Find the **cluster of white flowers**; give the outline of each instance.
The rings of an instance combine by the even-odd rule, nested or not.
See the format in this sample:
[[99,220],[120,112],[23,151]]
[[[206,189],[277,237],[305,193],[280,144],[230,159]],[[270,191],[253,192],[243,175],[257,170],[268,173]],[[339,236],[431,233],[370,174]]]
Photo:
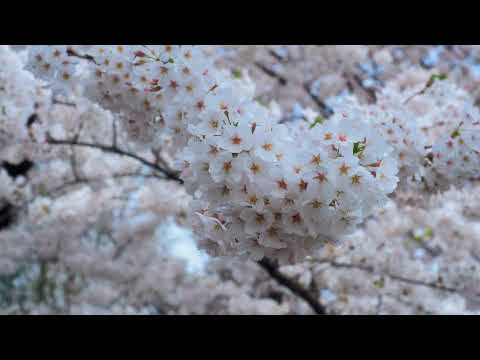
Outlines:
[[454,103],[439,112],[441,130],[433,143],[431,154],[432,169],[436,177],[433,181],[435,185],[442,182],[455,183],[468,179],[476,178],[480,178],[480,113],[477,107],[471,101],[461,103]]
[[446,79],[444,75],[432,75],[422,89],[410,89],[401,94],[403,104],[408,114],[404,119],[403,124],[414,128],[418,146],[414,148],[416,155],[422,154],[425,161],[416,161],[424,166],[423,173],[429,186],[440,186],[446,184],[457,183],[480,176],[480,115],[471,96],[451,82]]
[[[184,101],[201,98],[205,86],[215,86],[207,72],[212,66],[207,57],[195,55],[201,51],[198,47],[186,46],[140,46],[107,45],[89,46],[41,46],[33,47],[29,53],[27,69],[29,69],[40,78],[49,81],[54,91],[65,94],[72,93],[83,96],[122,116],[124,125],[132,139],[144,144],[165,146],[165,131],[159,132],[158,129],[165,130],[165,118],[177,118]],[[179,129],[172,124],[171,131],[175,134],[180,134]]]
[[[32,144],[36,139],[36,135],[34,131],[36,125],[36,113],[40,113],[49,107],[50,99],[50,92],[42,87],[41,83],[37,81],[31,73],[23,69],[24,65],[20,57],[12,50],[8,46],[2,45],[0,48],[0,157],[13,163],[21,162],[25,153],[32,148]],[[22,147],[27,148],[22,150]]]
[[[211,61],[198,46],[131,46],[115,45],[86,47],[64,46],[40,47],[30,54],[30,67],[44,78],[60,84],[59,90],[65,90],[64,83],[76,78],[83,79],[84,89],[75,88],[98,100],[109,109],[122,113],[127,120],[123,123],[137,139],[149,144],[164,144],[167,135],[173,137],[176,161],[188,190],[196,198],[192,205],[198,216],[197,226],[204,245],[218,255],[238,255],[256,259],[266,256],[276,258],[284,262],[294,262],[305,257],[315,248],[349,233],[378,207],[385,203],[388,195],[396,189],[398,167],[408,176],[417,174],[425,178],[434,173],[450,179],[477,175],[479,162],[476,114],[460,114],[450,103],[460,104],[469,98],[458,94],[452,99],[449,95],[454,91],[432,76],[424,89],[410,89],[402,93],[388,88],[380,95],[379,104],[361,105],[353,99],[345,98],[334,107],[335,114],[326,121],[312,113],[307,123],[280,124],[270,110],[253,100],[254,90],[249,81],[215,69]],[[435,117],[449,118],[444,127],[454,125],[446,139],[431,135]],[[436,106],[437,110],[423,114],[418,111],[418,97],[430,107]]]
[[419,172],[424,160],[425,154],[425,141],[417,125],[416,120],[405,108],[398,97],[389,95],[386,90],[379,97],[378,104],[366,106],[365,115],[375,126],[380,132],[382,136],[390,145],[394,147],[399,166],[403,176],[408,176]]
[[188,190],[195,198],[194,206],[204,244],[218,255],[238,255],[258,259],[268,255],[286,262],[295,262],[307,256],[313,249],[352,231],[376,207],[386,202],[386,195],[395,190],[397,166],[391,155],[392,150],[353,106],[345,110],[338,109],[337,115],[323,124],[316,120],[308,127],[288,126],[278,123],[278,118],[272,111],[253,100],[254,89],[247,76],[239,78],[215,69],[210,59],[197,46],[126,46],[118,45],[83,48],[68,46],[37,47],[30,55],[29,67],[42,78],[52,80],[57,91],[65,91],[65,84],[76,78],[84,78],[85,89],[80,89],[77,81],[75,91],[96,94],[92,99],[101,99],[101,104],[124,114],[131,133],[145,134],[137,137],[150,144],[159,142],[158,129],[172,136],[177,149],[183,149],[176,157]]
[[394,148],[394,154],[398,162],[400,178],[411,180],[412,175],[417,180],[424,179],[427,185],[433,188],[450,184],[457,184],[463,181],[480,176],[480,116],[472,98],[464,91],[445,79],[444,75],[433,74],[427,81],[401,90],[394,81],[381,91],[375,104],[362,105],[354,98],[349,97],[339,98],[337,102],[350,104],[349,108],[357,112],[377,129],[385,141]]
[[[393,191],[396,185],[396,162],[390,155],[391,150],[362,118],[344,116],[340,113],[325,124],[312,127],[288,128],[281,124],[270,124],[262,118],[261,108],[254,105],[247,114],[252,114],[252,118],[234,118],[222,124],[218,132],[213,134],[201,133],[202,137],[192,138],[185,152],[188,164],[183,174],[194,187],[195,193],[199,199],[198,208],[207,239],[218,245],[220,254],[245,253],[256,259],[266,256],[278,258],[286,262],[298,261],[327,240],[333,240],[350,231],[364,219],[377,206],[381,206],[386,200],[386,195]],[[196,127],[205,127],[209,120],[206,116]]]

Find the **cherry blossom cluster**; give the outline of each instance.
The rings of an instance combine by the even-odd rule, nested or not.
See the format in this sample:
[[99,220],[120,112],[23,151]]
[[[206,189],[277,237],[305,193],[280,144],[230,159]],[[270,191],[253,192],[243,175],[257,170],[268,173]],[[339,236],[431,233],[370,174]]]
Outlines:
[[480,178],[480,113],[472,98],[464,91],[450,83],[444,83],[432,87],[430,95],[432,103],[431,110],[420,118],[428,144],[428,155],[429,179],[432,186],[440,186],[446,183],[452,183],[457,184],[469,179]]
[[24,65],[20,57],[7,46],[3,45],[0,48],[0,158],[14,162],[20,162],[23,151],[21,149],[22,147],[31,148],[31,144],[36,140],[35,127],[36,117],[31,115],[36,113],[40,113],[48,109],[50,102],[50,91],[42,87],[42,83],[38,82],[31,73],[23,69]]
[[350,107],[322,124],[318,121],[304,127],[280,125],[267,108],[254,101],[252,87],[230,75],[216,70],[197,46],[95,46],[82,53],[74,47],[48,47],[31,55],[33,62],[52,64],[55,72],[47,75],[68,80],[78,75],[78,69],[69,69],[74,62],[67,59],[84,60],[93,70],[96,86],[109,99],[117,99],[130,107],[130,113],[141,112],[151,116],[142,123],[165,125],[179,148],[184,147],[177,160],[188,190],[195,196],[194,204],[204,244],[218,255],[237,255],[260,259],[265,256],[274,257],[286,262],[294,262],[305,257],[312,249],[352,231],[374,208],[383,204],[396,186],[397,162],[391,155],[392,150],[370,124]]
[[[190,46],[128,45],[118,45],[76,46],[34,46],[29,53],[27,68],[42,79],[48,80],[56,93],[73,93],[82,95],[98,103],[103,107],[121,115],[125,120],[123,124],[134,141],[148,145],[165,145],[169,140],[168,135],[172,135],[182,148],[186,143],[179,117],[187,119],[183,108],[191,107],[201,111],[204,106],[201,102],[208,91],[213,91],[218,87],[217,82],[224,76],[231,77],[230,73],[223,74],[213,69],[212,59],[202,55],[202,48]],[[253,91],[252,84],[244,80],[238,80],[236,94]]]
[[401,178],[410,180],[412,176],[418,180],[423,179],[429,187],[437,187],[457,183],[480,176],[480,115],[470,95],[446,79],[446,75],[432,74],[426,81],[401,89],[396,87],[397,83],[393,81],[381,91],[375,104],[362,105],[354,98],[349,97],[337,100],[342,103],[351,103],[350,108],[358,112],[378,130],[385,141],[394,148],[394,153],[399,165]]
[[432,151],[432,160],[435,171],[452,183],[458,179],[478,178],[480,175],[480,115],[477,108],[472,107],[468,109],[462,109],[460,114],[454,107],[445,115],[457,120],[448,125],[445,130],[445,134],[438,139],[433,146]]
[[[124,117],[123,124],[133,138],[148,146],[173,142],[177,166],[188,190],[194,197],[193,207],[197,214],[202,243],[218,255],[239,255],[257,259],[267,256],[290,262],[303,258],[316,247],[349,233],[378,207],[386,203],[386,196],[396,190],[398,167],[403,175],[412,175],[435,182],[438,176],[448,179],[475,175],[478,170],[478,139],[475,116],[457,108],[468,101],[468,96],[446,85],[443,78],[433,77],[425,84],[402,91],[388,87],[381,93],[377,104],[361,105],[355,99],[343,98],[333,108],[335,114],[326,120],[314,113],[309,114],[307,121],[281,124],[271,111],[253,99],[254,88],[248,78],[217,70],[199,46],[150,45],[84,46],[51,46],[39,47],[29,53],[29,67],[43,79],[50,80],[54,91],[81,93]],[[448,126],[448,137],[438,135],[438,118],[443,118],[442,129]]]
[[[340,114],[326,123],[300,129],[278,124],[266,108],[252,100],[253,92],[236,86],[238,82],[215,70],[197,48],[185,46],[167,46],[161,49],[129,47],[120,52],[118,46],[108,49],[98,48],[89,52],[102,72],[123,79],[123,85],[136,89],[142,88],[151,97],[148,105],[158,109],[158,116],[175,135],[177,143],[187,145],[178,159],[187,188],[196,198],[195,204],[205,243],[214,248],[218,255],[242,255],[256,259],[268,256],[291,262],[305,257],[312,249],[353,230],[377,206],[381,206],[396,186],[396,162],[390,155],[391,149],[367,122],[359,116]],[[136,74],[126,80],[124,74]]]

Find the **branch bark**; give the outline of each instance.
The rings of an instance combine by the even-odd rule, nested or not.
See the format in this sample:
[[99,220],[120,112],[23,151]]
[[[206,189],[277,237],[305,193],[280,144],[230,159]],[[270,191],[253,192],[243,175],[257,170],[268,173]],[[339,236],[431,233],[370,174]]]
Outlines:
[[288,82],[288,80],[283,76],[279,74],[272,69],[262,63],[258,62],[255,62],[255,66],[265,73],[267,75],[271,77],[276,79],[281,86],[286,86]]
[[47,133],[47,143],[51,145],[62,145],[84,147],[94,148],[108,153],[112,153],[121,156],[128,157],[134,159],[147,166],[163,174],[166,179],[175,181],[183,185],[183,180],[180,178],[178,173],[168,170],[137,155],[121,149],[115,146],[111,145],[106,145],[84,142],[75,140],[61,139],[54,139],[51,135]]
[[305,83],[304,82],[303,87],[306,92],[317,106],[320,111],[321,115],[325,118],[329,117],[333,114],[333,110],[322,100],[314,93],[312,92],[312,88],[310,83]]
[[287,288],[295,295],[299,297],[309,304],[309,305],[317,315],[327,315],[327,311],[324,305],[319,302],[311,293],[300,284],[281,273],[278,267],[271,259],[264,258],[258,262],[259,266],[263,268],[267,273],[281,285]]

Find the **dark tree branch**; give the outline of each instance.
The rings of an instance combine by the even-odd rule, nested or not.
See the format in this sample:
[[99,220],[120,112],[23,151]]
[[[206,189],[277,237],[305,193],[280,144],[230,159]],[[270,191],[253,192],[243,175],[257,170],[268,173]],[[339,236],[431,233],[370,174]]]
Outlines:
[[274,262],[266,258],[264,258],[257,263],[267,272],[267,273],[281,285],[287,288],[295,295],[299,297],[309,304],[316,314],[321,315],[328,315],[325,306],[320,303],[310,292],[297,282],[289,278],[280,272],[279,268]]
[[317,106],[319,109],[321,114],[324,118],[328,118],[329,117],[333,114],[333,110],[323,101],[314,93],[313,93],[311,88],[311,84],[305,83],[304,83],[303,87],[304,89]]
[[358,74],[354,74],[353,77],[353,79],[358,86],[365,92],[368,98],[369,103],[375,103],[377,102],[377,98],[376,91],[373,89],[365,86],[362,79],[361,78]]
[[166,179],[175,181],[183,185],[183,180],[179,177],[178,173],[165,169],[160,166],[145,159],[133,153],[126,151],[114,146],[91,143],[79,141],[75,139],[71,140],[65,139],[54,139],[51,135],[47,133],[47,143],[51,145],[63,145],[83,147],[87,147],[101,150],[101,151],[114,154],[121,156],[128,157],[134,159],[143,164],[163,174]]
[[75,103],[63,101],[56,98],[53,98],[52,103],[56,105],[61,105],[70,107],[75,108],[76,106],[76,104]]
[[257,67],[267,75],[277,80],[281,86],[286,86],[288,82],[286,78],[283,76],[279,74],[265,65],[259,62],[255,62],[255,66]]
[[12,225],[15,220],[16,213],[15,208],[12,204],[8,203],[2,204],[0,202],[0,231]]
[[287,57],[285,56],[280,55],[277,51],[271,49],[267,52],[278,61],[281,62],[285,62]]
[[23,161],[17,164],[11,163],[4,161],[0,163],[0,168],[4,168],[10,177],[15,178],[18,176],[26,176],[27,173],[33,168],[34,164],[33,162],[28,159],[24,159]]
[[86,54],[79,54],[78,52],[71,48],[67,48],[66,52],[68,56],[75,57],[89,61],[95,63],[97,66],[97,64],[94,57],[90,55]]
[[117,140],[118,136],[117,133],[117,129],[116,118],[113,118],[112,121],[112,147],[116,148],[117,146]]

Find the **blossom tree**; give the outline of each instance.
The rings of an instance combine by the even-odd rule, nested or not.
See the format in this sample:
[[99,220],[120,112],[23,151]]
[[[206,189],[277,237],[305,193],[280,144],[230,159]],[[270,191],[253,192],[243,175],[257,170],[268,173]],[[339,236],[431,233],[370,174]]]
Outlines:
[[[400,207],[404,193],[441,194],[451,186],[461,188],[473,186],[480,176],[480,116],[474,100],[467,90],[454,84],[444,72],[425,72],[423,79],[404,86],[410,68],[385,83],[378,79],[378,62],[392,67],[392,55],[380,49],[373,56],[367,47],[328,47],[319,59],[349,58],[340,70],[348,87],[355,81],[365,96],[359,97],[352,91],[320,100],[314,83],[302,85],[308,97],[313,99],[319,110],[299,108],[293,116],[285,118],[276,103],[267,104],[255,97],[255,86],[246,71],[217,67],[218,60],[208,47],[161,45],[110,45],[80,46],[57,45],[20,48],[0,47],[0,150],[1,250],[0,261],[7,311],[91,313],[108,308],[115,312],[176,313],[205,313],[215,300],[210,293],[197,311],[185,306],[192,295],[190,272],[203,273],[210,258],[224,258],[251,273],[252,260],[257,262],[276,283],[307,303],[315,313],[327,313],[325,290],[314,296],[303,282],[283,272],[277,265],[304,266],[305,262],[370,273],[377,271],[370,266],[350,262],[340,263],[325,256],[333,248],[341,249],[353,242],[352,259],[374,256],[375,251],[366,244],[398,247],[398,239],[360,240],[357,232],[390,209],[395,198],[397,212],[410,211]],[[222,286],[221,278],[203,276],[218,297],[229,300],[212,312],[241,313],[285,313],[293,310],[271,299],[259,301],[239,285]],[[370,67],[362,65],[372,83],[348,75],[358,63],[356,57],[370,59]],[[259,61],[253,64],[284,86],[287,79]],[[429,226],[412,233],[413,238],[433,237]],[[454,293],[465,293],[451,286],[424,282],[429,287],[442,286]],[[180,265],[182,257],[187,260],[188,269]],[[333,275],[322,283],[326,284],[337,278]],[[312,277],[310,268],[300,271]],[[277,48],[274,58],[283,59]],[[343,312],[334,305],[330,312]]]

